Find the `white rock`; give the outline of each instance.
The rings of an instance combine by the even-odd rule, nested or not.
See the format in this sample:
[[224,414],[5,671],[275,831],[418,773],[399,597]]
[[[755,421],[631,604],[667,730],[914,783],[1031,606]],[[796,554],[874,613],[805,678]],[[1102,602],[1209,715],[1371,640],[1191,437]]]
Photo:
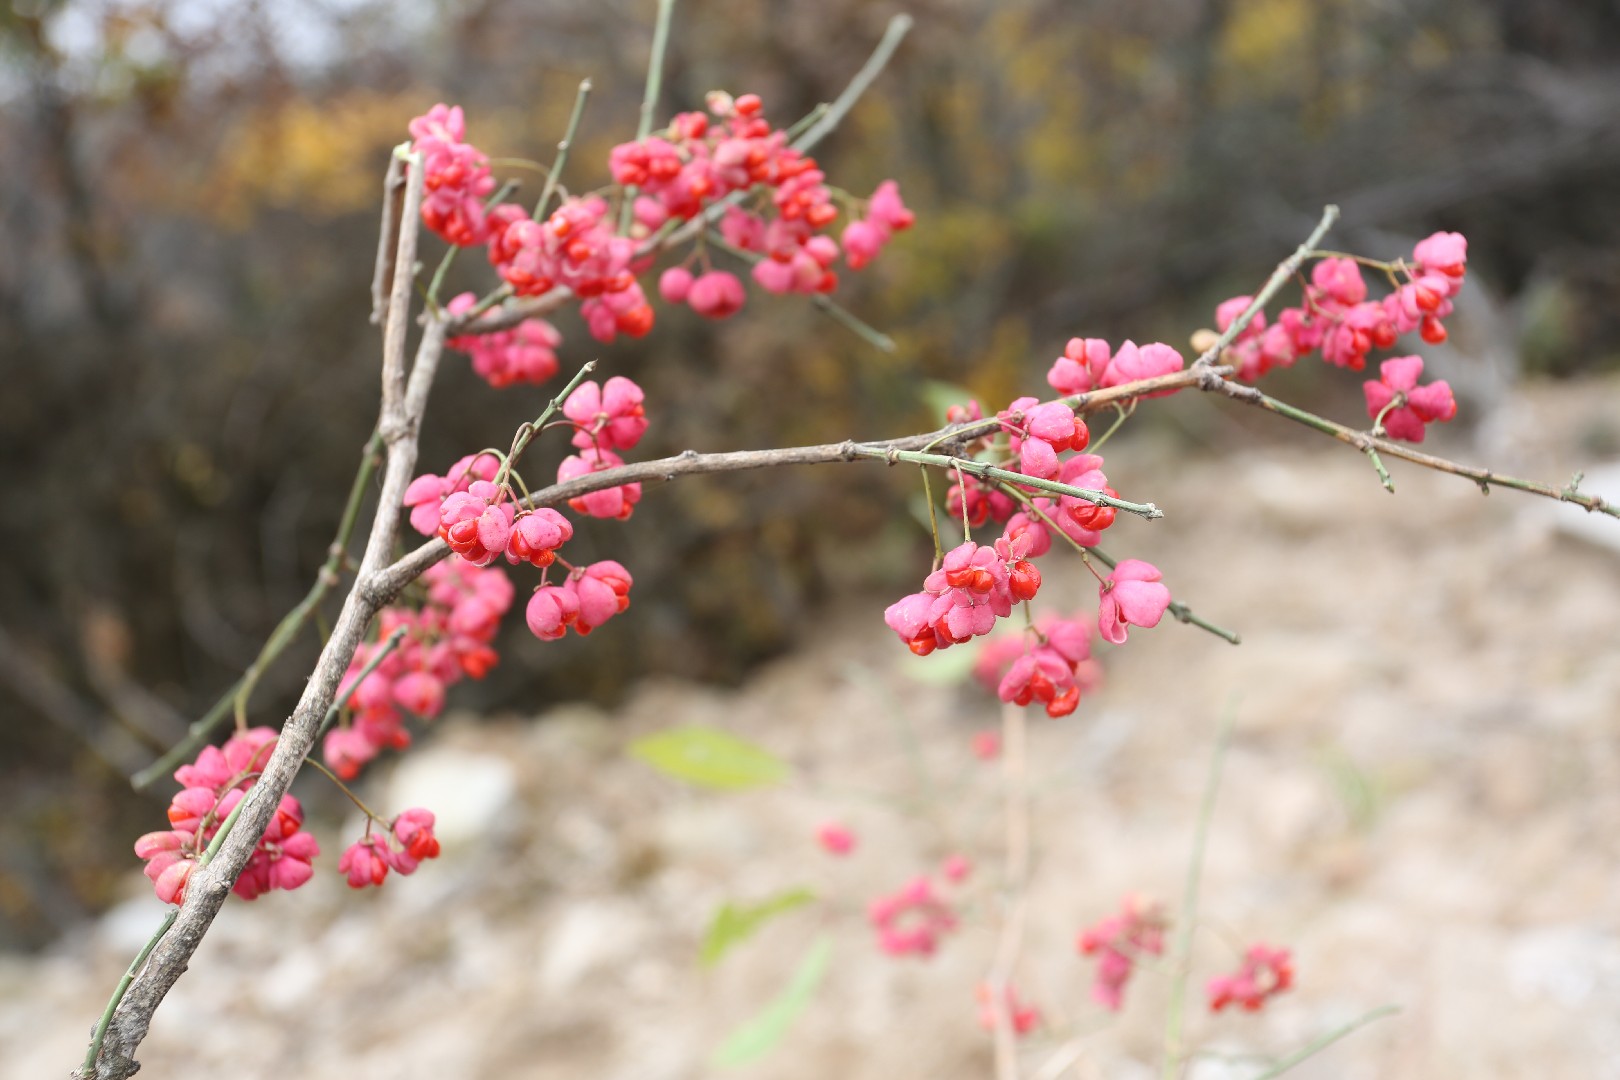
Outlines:
[[628,957],[637,949],[644,936],[645,927],[626,902],[602,899],[576,903],[566,908],[554,922],[545,944],[539,971],[539,986],[551,993],[558,993],[571,988],[596,969]]
[[163,919],[170,908],[148,890],[142,895],[136,896],[119,904],[105,913],[96,924],[97,944],[117,954],[128,953],[132,955],[144,946]]

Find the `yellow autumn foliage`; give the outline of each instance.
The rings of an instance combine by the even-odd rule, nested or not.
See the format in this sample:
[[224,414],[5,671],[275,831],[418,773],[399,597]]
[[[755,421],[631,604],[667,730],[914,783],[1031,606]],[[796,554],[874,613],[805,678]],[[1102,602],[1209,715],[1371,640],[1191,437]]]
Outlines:
[[209,172],[198,203],[211,219],[229,228],[242,228],[263,208],[296,208],[314,216],[334,216],[377,204],[380,190],[379,150],[407,139],[404,122],[421,111],[427,98],[420,92],[390,96],[357,89],[320,103],[294,98],[261,108],[250,115],[227,136]]

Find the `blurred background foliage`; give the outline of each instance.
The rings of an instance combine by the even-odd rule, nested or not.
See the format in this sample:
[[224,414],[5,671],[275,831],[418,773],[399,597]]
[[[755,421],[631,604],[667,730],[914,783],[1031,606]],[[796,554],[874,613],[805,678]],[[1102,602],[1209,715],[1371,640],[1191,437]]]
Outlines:
[[[230,683],[318,567],[375,410],[378,336],[366,318],[381,174],[409,118],[441,99],[467,107],[470,140],[493,156],[549,159],[582,76],[596,86],[568,179],[577,190],[605,182],[607,150],[633,131],[651,32],[651,0],[404,2],[361,0],[16,0],[0,18],[0,366],[0,444],[7,491],[0,510],[0,808],[0,947],[36,943],[110,900],[136,834],[160,823],[167,790],[136,797],[123,781]],[[1184,343],[1224,296],[1252,290],[1330,199],[1344,208],[1339,244],[1389,256],[1437,227],[1469,235],[1472,291],[1444,372],[1486,412],[1522,368],[1559,375],[1615,366],[1620,347],[1620,5],[1585,0],[1429,0],[1391,5],[1342,0],[913,0],[916,28],[878,84],[818,154],[835,182],[861,195],[897,176],[919,225],[840,291],[846,305],[899,341],[895,355],[880,354],[795,300],[752,292],[744,315],[721,327],[666,309],[649,339],[601,348],[565,315],[564,370],[595,356],[646,386],[653,424],[642,455],[884,436],[929,426],[920,379],[964,385],[993,406],[1032,388],[1070,334]],[[687,481],[676,494],[650,489],[629,527],[586,522],[576,548],[626,563],[636,574],[635,615],[588,641],[539,645],[514,621],[496,674],[456,690],[456,706],[530,711],[571,695],[611,698],[628,674],[661,671],[728,681],[791,643],[819,602],[875,584],[880,598],[915,577],[925,538],[896,507],[914,478],[865,468]],[[688,0],[678,8],[661,113],[699,106],[708,89],[755,90],[783,123],[838,93],[901,5],[865,0]],[[537,412],[546,390],[492,392],[452,353],[422,442],[422,468],[439,469]],[[316,645],[308,641],[261,684],[254,716],[273,724],[291,704]],[[1294,372],[1285,391],[1356,416],[1356,382]],[[1217,445],[1230,432],[1207,403],[1175,401],[1164,414],[1184,438]],[[459,260],[455,284],[482,290],[491,280],[477,256]]]

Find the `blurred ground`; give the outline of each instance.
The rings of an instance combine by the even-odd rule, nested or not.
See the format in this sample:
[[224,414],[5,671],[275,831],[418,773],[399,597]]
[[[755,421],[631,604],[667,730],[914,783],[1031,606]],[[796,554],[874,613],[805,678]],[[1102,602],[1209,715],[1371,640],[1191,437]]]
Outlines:
[[[1238,722],[1209,846],[1194,986],[1233,963],[1228,939],[1287,943],[1296,950],[1299,987],[1257,1017],[1191,1017],[1192,1044],[1226,1055],[1280,1055],[1385,1002],[1402,1008],[1296,1070],[1299,1078],[1620,1077],[1619,663],[1620,551],[1564,532],[1580,511],[1397,466],[1398,496],[1384,495],[1361,457],[1315,444],[1208,462],[1139,441],[1109,471],[1122,493],[1152,496],[1169,514],[1161,523],[1120,522],[1111,546],[1158,560],[1176,592],[1204,615],[1243,630],[1239,649],[1171,623],[1107,652],[1108,685],[1067,721],[1031,720],[1035,853],[1031,924],[1017,978],[1050,1023],[1023,1045],[1026,1077],[1079,1033],[1078,1076],[1152,1076],[1168,983],[1161,975],[1139,975],[1117,1020],[1092,1006],[1073,935],[1133,890],[1177,898],[1218,715],[1232,706]],[[163,1009],[141,1056],[150,1077],[701,1077],[717,1043],[779,990],[822,923],[835,943],[827,982],[778,1051],[740,1075],[779,1078],[984,1077],[991,1063],[972,997],[994,949],[1000,816],[994,768],[973,759],[968,740],[999,715],[977,688],[918,681],[914,673],[956,654],[915,661],[883,629],[876,595],[835,611],[801,652],[764,668],[736,693],[664,679],[642,683],[612,715],[579,705],[488,723],[461,717],[365,790],[386,806],[428,805],[440,812],[445,857],[376,893],[350,895],[333,870],[341,832],[317,822],[326,855],[309,888],[228,909]],[[0,959],[0,1057],[9,1076],[63,1075],[82,1052],[88,1024],[161,909],[132,868],[126,904],[40,956]],[[796,779],[777,790],[725,796],[688,792],[623,755],[629,739],[682,721],[724,725],[792,761]],[[979,866],[963,895],[964,928],[928,963],[880,958],[860,914],[869,898],[935,866],[951,850],[967,851]],[[1494,438],[1492,464],[1551,478],[1578,460],[1576,442],[1613,423],[1620,387],[1610,380],[1538,390]],[[715,907],[804,884],[826,901],[784,917],[705,974],[695,952]],[[819,853],[811,834],[832,817],[852,824],[861,846],[843,862]],[[1259,1060],[1200,1058],[1188,1071],[1202,1080],[1257,1075]],[[1053,577],[1042,598],[1094,596],[1077,577]]]

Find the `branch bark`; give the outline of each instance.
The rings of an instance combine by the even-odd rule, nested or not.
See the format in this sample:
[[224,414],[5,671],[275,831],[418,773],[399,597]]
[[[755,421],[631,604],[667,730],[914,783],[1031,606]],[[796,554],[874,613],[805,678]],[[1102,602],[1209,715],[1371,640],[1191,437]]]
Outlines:
[[424,174],[420,155],[408,154],[405,158],[408,174],[384,332],[382,374],[382,404],[379,428],[387,445],[391,447],[404,437],[403,428],[406,422],[404,399],[406,376],[405,364],[412,286],[415,280],[415,265],[418,239],[421,229],[421,205],[424,188]]
[[173,923],[128,985],[107,1026],[93,1069],[79,1069],[75,1075],[103,1080],[122,1080],[140,1069],[134,1055],[149,1030],[153,1014],[181,974],[215,918],[314,743],[318,729],[336,695],[338,685],[381,602],[374,580],[385,567],[391,554],[401,515],[403,494],[415,467],[420,423],[444,343],[445,322],[429,318],[407,380],[403,360],[417,237],[420,227],[420,169],[416,169],[407,188],[385,333],[384,398],[379,424],[386,447],[385,469],[377,508],[356,583],[346,599],[299,702],[282,729],[274,754],[240,805],[238,820],[211,862],[194,872]]
[[[948,425],[933,432],[873,442],[850,441],[797,447],[702,454],[690,449],[675,456],[633,463],[583,476],[537,490],[525,503],[531,507],[554,506],[590,493],[628,483],[660,483],[687,476],[791,466],[884,460],[888,451],[915,452],[931,446],[949,449],[998,427],[993,419]],[[1200,385],[1203,380],[1217,378],[1229,369],[1219,367],[1197,371],[1191,369],[1061,399],[1082,414],[1166,390]],[[380,607],[427,569],[449,554],[449,546],[440,538],[422,544],[367,581],[365,586],[376,591],[372,598]]]
[[373,325],[382,325],[387,316],[392,285],[392,271],[397,239],[397,230],[404,190],[403,164],[398,154],[394,153],[390,157],[384,181],[379,238],[371,291],[372,309],[370,320]]
[[[1620,507],[1599,496],[1583,494],[1578,491],[1579,477],[1563,487],[1496,473],[1488,468],[1466,465],[1420,451],[1408,444],[1377,437],[1324,418],[1266,395],[1255,387],[1220,378],[1211,378],[1198,383],[1200,388],[1293,420],[1357,449],[1377,460],[1376,455],[1385,455],[1473,481],[1488,496],[1492,484],[1576,505],[1586,510],[1620,518]],[[1393,493],[1393,487],[1386,481],[1386,485]]]

